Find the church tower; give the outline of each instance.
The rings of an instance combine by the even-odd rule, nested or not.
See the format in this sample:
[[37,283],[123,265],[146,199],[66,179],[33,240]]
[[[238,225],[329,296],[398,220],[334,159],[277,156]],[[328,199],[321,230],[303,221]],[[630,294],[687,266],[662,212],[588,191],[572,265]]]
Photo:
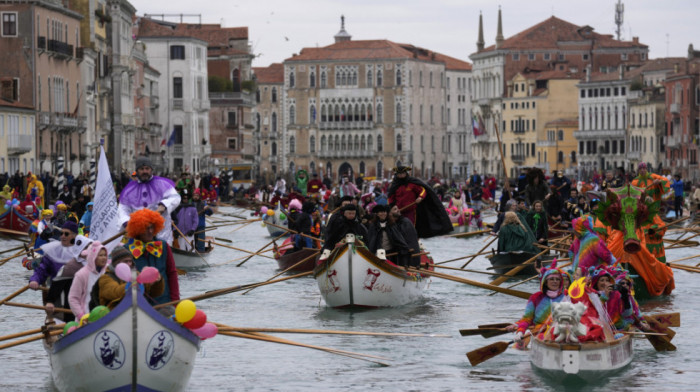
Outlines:
[[336,43],[344,41],[350,41],[352,36],[345,30],[345,20],[344,15],[341,15],[341,28],[339,32],[334,36],[335,40]]

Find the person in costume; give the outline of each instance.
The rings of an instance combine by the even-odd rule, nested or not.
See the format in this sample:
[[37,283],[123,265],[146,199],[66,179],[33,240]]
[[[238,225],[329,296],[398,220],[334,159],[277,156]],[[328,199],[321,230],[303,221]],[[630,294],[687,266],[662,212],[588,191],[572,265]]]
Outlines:
[[337,218],[330,220],[325,235],[324,240],[323,251],[319,261],[323,261],[330,255],[330,251],[334,248],[336,244],[344,239],[347,234],[354,234],[360,240],[364,241],[367,237],[367,230],[357,219],[357,208],[350,202],[341,207]]
[[213,214],[213,210],[201,197],[201,192],[199,189],[195,189],[193,196],[193,204],[197,211],[198,222],[195,233],[195,249],[199,252],[205,252],[205,238],[206,220],[206,216],[210,216]]
[[504,219],[499,231],[499,237],[497,249],[499,253],[503,253],[513,251],[522,251],[532,253],[539,253],[536,247],[532,244],[536,242],[536,239],[520,220],[515,212],[507,211]]
[[[134,261],[132,254],[124,246],[117,246],[109,255],[111,262],[105,267],[105,273],[100,276],[93,288],[91,292],[90,309],[100,305],[106,306],[111,310],[122,300],[125,295],[126,282],[120,279],[116,274],[116,266],[121,263],[126,263],[133,270]],[[164,281],[160,274],[153,284],[145,284],[145,290],[146,298],[154,298],[159,296],[163,293],[164,287]]]
[[92,215],[93,208],[94,204],[93,202],[89,202],[86,207],[87,209],[80,219],[79,225],[82,229],[85,234],[89,234],[91,225]]
[[348,176],[343,176],[341,181],[340,190],[340,195],[341,197],[345,196],[349,196],[353,197],[361,193],[361,192],[353,182],[349,180]]
[[548,242],[549,229],[547,215],[544,209],[544,203],[537,199],[532,205],[532,209],[526,214],[525,219],[527,225],[531,228],[536,240],[540,245],[547,246]]
[[40,207],[44,207],[45,198],[44,197],[44,187],[43,182],[39,180],[35,174],[30,173],[28,177],[29,179],[27,186],[27,192],[26,194],[31,196],[31,200],[33,200],[37,197],[39,197],[41,201],[40,202]]
[[572,270],[575,271],[576,276],[581,276],[588,271],[591,267],[596,268],[600,266],[614,266],[617,262],[615,257],[607,247],[605,241],[599,237],[598,233],[595,231],[596,227],[593,216],[587,215],[580,218],[575,219],[572,223],[574,238],[568,253],[571,261],[572,259]]
[[527,203],[531,205],[534,201],[539,200],[546,202],[550,197],[552,195],[549,188],[546,184],[545,176],[542,170],[538,168],[532,168],[528,171],[527,178],[527,185],[525,189],[525,199]]
[[388,191],[388,203],[398,205],[401,214],[412,222],[416,228],[419,238],[428,238],[448,233],[453,231],[453,226],[442,203],[433,189],[422,181],[407,174],[412,170],[405,166],[398,166],[393,169],[394,177]]
[[164,217],[164,223],[161,227],[161,231],[157,233],[159,238],[171,245],[173,240],[172,227],[172,221],[170,215],[177,207],[180,203],[181,199],[175,188],[174,183],[169,179],[153,175],[153,166],[150,160],[146,157],[139,157],[136,161],[136,169],[138,180],[133,180],[122,190],[119,200],[119,221],[122,225],[127,222],[131,214],[139,209],[146,208],[153,210],[160,214]]
[[176,248],[188,251],[192,250],[190,244],[193,244],[194,238],[194,234],[199,222],[197,210],[193,203],[191,203],[186,193],[182,197],[182,202],[173,212],[171,217],[175,226],[174,231],[174,235],[177,240]]
[[299,169],[296,173],[295,179],[296,185],[302,195],[302,196],[306,197],[308,192],[308,185],[309,179],[307,171],[303,169]]
[[374,208],[376,216],[373,222],[369,224],[367,240],[367,248],[375,255],[378,249],[383,249],[385,254],[396,253],[398,254],[390,259],[397,265],[402,266],[409,266],[410,256],[409,247],[395,219],[391,218],[389,212],[389,206],[379,205]]
[[93,241],[86,250],[80,254],[86,259],[86,265],[77,272],[74,276],[69,293],[68,299],[71,310],[78,321],[82,316],[90,312],[89,302],[91,293],[94,285],[106,269],[105,267],[109,264],[107,248],[98,241]]
[[562,274],[560,270],[556,268],[556,261],[554,261],[549,268],[543,267],[540,271],[540,291],[531,295],[527,302],[523,316],[520,320],[510,325],[505,329],[511,332],[516,332],[514,340],[517,342],[521,341],[526,331],[531,328],[535,331],[539,331],[548,320],[551,314],[551,307],[552,303],[561,302],[565,297],[565,292],[563,286]]
[[633,326],[641,330],[646,331],[650,330],[649,324],[644,320],[638,304],[634,297],[633,286],[634,282],[628,271],[621,268],[613,268],[611,271],[615,280],[615,288],[620,294],[623,308],[620,321],[616,325],[617,330],[628,330]]
[[182,172],[181,177],[176,184],[176,189],[179,194],[182,195],[186,192],[188,194],[192,195],[194,187],[192,180],[189,172]]
[[[646,194],[653,199],[654,202],[662,202],[663,197],[670,189],[670,182],[666,177],[648,172],[646,163],[642,162],[638,166],[638,175],[631,183],[633,186],[644,189]],[[658,214],[655,215],[652,223],[644,227],[645,239],[647,249],[662,263],[666,263],[665,250],[663,239],[667,229],[666,225]]]
[[292,199],[289,204],[289,213],[287,214],[289,219],[289,229],[298,232],[292,234],[292,240],[294,244],[294,248],[293,251],[300,250],[304,248],[312,248],[311,230],[312,222],[310,215],[303,211],[302,203],[297,199]]
[[317,173],[313,173],[312,175],[312,179],[308,182],[307,187],[307,194],[314,195],[320,194],[324,189],[325,191],[325,186],[322,181],[318,178],[318,174]]
[[[47,313],[52,314],[54,306],[63,307],[68,307],[68,294],[74,274],[80,269],[85,261],[80,253],[92,242],[87,238],[78,234],[78,224],[69,220],[61,228],[60,241],[53,241],[43,245],[41,249],[43,254],[29,281],[29,288],[36,291],[51,277],[51,284],[49,291],[44,299],[44,303],[47,308]],[[73,315],[65,315],[64,321],[70,321]]]
[[157,212],[144,208],[132,213],[126,227],[126,235],[123,241],[124,247],[130,251],[134,259],[134,265],[139,272],[146,266],[155,267],[165,280],[163,293],[157,297],[153,298],[154,303],[159,304],[180,299],[178,275],[170,245],[156,237],[157,233],[163,232],[165,218]]
[[599,308],[595,302],[593,304],[597,311],[601,322],[611,325],[611,327],[621,326],[623,322],[622,320],[623,304],[620,292],[614,290],[614,285],[615,281],[611,269],[603,266],[596,268],[592,266],[589,270],[588,275],[590,279],[590,287],[597,292],[599,298],[603,306],[603,311]]

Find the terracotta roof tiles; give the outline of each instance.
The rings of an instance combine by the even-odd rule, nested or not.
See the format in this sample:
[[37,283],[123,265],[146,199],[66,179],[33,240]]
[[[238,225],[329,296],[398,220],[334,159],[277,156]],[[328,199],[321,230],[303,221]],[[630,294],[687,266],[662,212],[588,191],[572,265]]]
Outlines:
[[180,24],[164,22],[160,22],[147,18],[141,18],[139,24],[138,37],[190,37],[199,39],[207,42],[208,46],[219,47],[229,47],[229,40],[248,40],[248,27],[242,27],[223,28],[217,24]]
[[284,68],[283,64],[279,63],[274,63],[267,67],[253,67],[253,72],[255,76],[258,83],[269,84],[280,84],[284,83]]

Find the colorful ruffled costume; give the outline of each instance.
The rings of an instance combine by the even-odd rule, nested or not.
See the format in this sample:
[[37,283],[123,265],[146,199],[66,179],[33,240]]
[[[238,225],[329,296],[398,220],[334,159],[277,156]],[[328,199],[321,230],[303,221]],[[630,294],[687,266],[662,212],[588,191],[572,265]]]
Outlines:
[[573,220],[572,224],[575,238],[570,247],[569,252],[569,256],[572,261],[572,268],[575,272],[577,268],[581,268],[581,271],[585,273],[591,267],[597,267],[600,265],[614,265],[617,261],[608,248],[605,243],[598,235],[594,229],[595,225],[593,217],[587,215]]
[[543,267],[540,272],[540,291],[533,294],[529,298],[522,318],[516,323],[518,326],[517,332],[525,333],[531,326],[536,332],[550,320],[551,310],[552,303],[560,302],[566,297],[562,286],[560,286],[559,291],[555,293],[547,293],[546,281],[549,276],[561,274],[560,270],[556,268],[556,262],[553,262],[550,268]]

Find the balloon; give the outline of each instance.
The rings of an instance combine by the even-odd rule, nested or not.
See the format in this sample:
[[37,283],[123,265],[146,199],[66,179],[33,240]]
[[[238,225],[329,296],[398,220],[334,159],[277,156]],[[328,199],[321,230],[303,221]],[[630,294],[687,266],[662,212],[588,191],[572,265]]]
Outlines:
[[180,323],[184,323],[189,321],[195,316],[196,312],[196,306],[193,301],[189,300],[182,300],[177,306],[175,312],[175,319]]
[[9,206],[7,207],[11,206],[12,202],[11,200],[6,200],[6,206]]
[[69,334],[78,328],[78,326],[72,326],[67,330],[67,334]]
[[96,307],[89,313],[88,321],[91,322],[95,322],[97,321],[109,313],[109,309],[105,306],[101,305]]
[[117,277],[126,282],[130,282],[132,277],[130,267],[125,263],[119,263],[115,268],[115,272],[117,276]]
[[268,210],[269,209],[265,206],[263,206],[262,208],[261,206],[260,213],[262,214],[266,214]]
[[205,313],[201,310],[197,308],[195,315],[192,319],[187,322],[184,323],[183,326],[189,329],[193,330],[198,329],[204,326],[206,322],[207,318]]
[[286,215],[284,213],[280,213],[279,215],[279,219],[281,220],[285,220],[286,219]]
[[218,329],[215,324],[210,323],[206,323],[205,325],[200,328],[193,330],[192,332],[202,339],[206,339],[214,337],[218,333]]
[[68,333],[72,332],[72,331],[71,327],[76,328],[79,326],[78,322],[74,321],[70,321],[64,325],[64,332],[63,330],[64,335],[68,334]]
[[84,314],[80,319],[80,321],[79,326],[83,326],[83,325],[87,324],[90,314]]
[[157,281],[160,275],[158,270],[154,267],[147,266],[143,268],[137,278],[137,282],[143,284],[148,284],[153,283]]
[[274,210],[272,210],[268,209],[267,212],[266,212],[268,216],[274,216]]

